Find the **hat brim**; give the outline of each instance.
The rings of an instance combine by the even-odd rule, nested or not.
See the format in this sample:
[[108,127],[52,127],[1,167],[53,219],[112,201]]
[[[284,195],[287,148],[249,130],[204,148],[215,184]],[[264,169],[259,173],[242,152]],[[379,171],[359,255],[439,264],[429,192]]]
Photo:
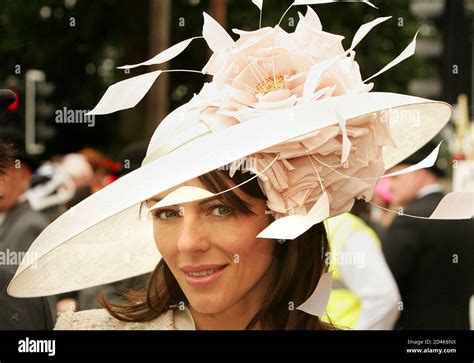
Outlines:
[[[297,106],[291,109],[275,111],[261,117],[204,135],[142,166],[86,199],[55,220],[37,237],[24,258],[8,288],[9,295],[16,297],[28,297],[47,296],[109,283],[150,272],[155,268],[161,257],[154,242],[152,221],[145,208],[140,211],[140,203],[157,194],[244,157],[292,139],[338,123],[338,114],[348,120],[361,116],[373,114],[378,117],[387,110],[413,112],[419,115],[416,125],[402,117],[390,121],[391,133],[398,147],[384,147],[383,153],[385,169],[391,168],[421,147],[437,134],[449,120],[452,110],[450,104],[401,94],[372,92],[368,93],[339,96]],[[180,122],[183,110],[177,109],[167,117]]]

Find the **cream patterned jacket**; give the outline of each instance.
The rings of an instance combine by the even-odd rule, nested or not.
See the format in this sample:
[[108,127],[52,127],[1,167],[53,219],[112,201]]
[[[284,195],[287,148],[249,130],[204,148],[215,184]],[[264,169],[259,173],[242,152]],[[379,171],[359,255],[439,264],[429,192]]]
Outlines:
[[148,322],[139,322],[129,323],[117,320],[108,313],[106,309],[94,309],[76,312],[70,311],[59,314],[54,330],[195,330],[194,322],[188,308],[183,311],[178,309],[174,310],[170,309],[153,320]]

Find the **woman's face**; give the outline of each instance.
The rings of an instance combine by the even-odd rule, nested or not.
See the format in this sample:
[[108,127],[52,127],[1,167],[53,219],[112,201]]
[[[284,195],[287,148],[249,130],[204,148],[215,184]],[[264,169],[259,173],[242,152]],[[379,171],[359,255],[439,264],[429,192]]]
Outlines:
[[[245,215],[217,199],[209,199],[186,203],[153,211],[154,237],[158,250],[175,277],[193,309],[202,314],[217,314],[240,303],[244,309],[259,303],[270,278],[268,273],[273,259],[274,240],[257,238],[258,234],[271,222],[269,215],[265,213],[266,201],[249,196],[238,190],[237,195],[249,204],[250,208],[255,214]],[[184,184],[207,189],[197,178]],[[156,196],[155,200],[162,199],[179,186]]]

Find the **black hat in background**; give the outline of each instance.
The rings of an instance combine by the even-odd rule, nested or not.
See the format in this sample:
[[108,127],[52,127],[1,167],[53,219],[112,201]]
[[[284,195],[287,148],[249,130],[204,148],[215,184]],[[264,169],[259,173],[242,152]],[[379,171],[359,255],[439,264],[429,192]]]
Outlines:
[[115,173],[116,177],[120,177],[131,172],[140,167],[142,162],[146,155],[147,147],[147,143],[143,142],[136,142],[124,148],[121,153],[119,159],[122,166],[120,170]]
[[24,163],[28,165],[33,173],[39,167],[40,163],[38,159],[34,156],[27,153],[25,146],[25,140],[23,135],[20,130],[12,128],[2,128],[0,131],[0,142],[6,143],[12,147],[14,151],[14,158],[19,160]]
[[0,109],[6,108],[8,107],[15,102],[16,98],[16,96],[14,92],[10,90],[6,89],[0,89]]
[[[408,157],[403,161],[399,164],[406,164],[413,165],[418,163],[425,159],[437,146],[438,144],[432,141],[430,141],[417,151]],[[437,176],[441,178],[445,177],[446,175],[445,171],[438,166],[436,162],[429,170]]]

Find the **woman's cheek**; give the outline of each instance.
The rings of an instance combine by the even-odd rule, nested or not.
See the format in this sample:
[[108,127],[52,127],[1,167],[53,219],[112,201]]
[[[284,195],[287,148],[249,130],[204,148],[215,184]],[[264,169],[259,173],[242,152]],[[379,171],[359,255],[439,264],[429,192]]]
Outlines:
[[176,255],[177,251],[177,239],[173,236],[173,232],[164,230],[161,228],[154,227],[154,238],[156,246],[159,252],[164,259],[167,263],[172,260],[173,255]]
[[[233,243],[235,254],[236,259],[240,259],[241,263],[246,261],[252,264],[260,265],[261,264],[266,265],[270,259],[271,260],[273,255],[274,241],[267,239],[262,239],[256,237],[260,231],[252,231],[245,233],[240,233],[238,240]],[[254,266],[254,268],[258,268],[258,266]]]

